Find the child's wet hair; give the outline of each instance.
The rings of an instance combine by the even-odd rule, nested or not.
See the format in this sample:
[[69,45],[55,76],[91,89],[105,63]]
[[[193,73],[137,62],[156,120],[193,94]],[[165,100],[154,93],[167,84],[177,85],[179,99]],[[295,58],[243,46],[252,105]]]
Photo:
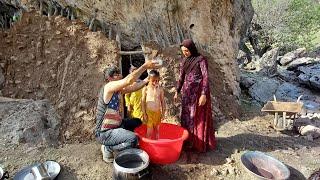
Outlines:
[[148,75],[150,76],[148,77],[160,77],[160,73],[159,72],[155,70],[151,70]]

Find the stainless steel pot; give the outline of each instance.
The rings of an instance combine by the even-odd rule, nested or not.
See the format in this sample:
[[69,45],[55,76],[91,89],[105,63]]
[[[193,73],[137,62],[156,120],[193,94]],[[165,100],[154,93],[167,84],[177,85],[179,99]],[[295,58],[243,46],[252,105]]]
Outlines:
[[136,149],[132,148],[133,149],[128,149],[120,152],[116,157],[114,160],[113,165],[113,179],[118,180],[130,180],[147,179],[149,174],[150,174],[149,169],[149,158],[148,154],[144,151],[140,149]]
[[0,166],[0,180],[9,179],[9,175],[8,171],[3,171],[3,170]]

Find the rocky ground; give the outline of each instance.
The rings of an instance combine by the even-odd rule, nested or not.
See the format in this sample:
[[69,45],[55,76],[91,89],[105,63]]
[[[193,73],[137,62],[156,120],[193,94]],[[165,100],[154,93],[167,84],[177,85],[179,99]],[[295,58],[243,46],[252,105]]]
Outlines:
[[[201,154],[183,151],[178,162],[170,165],[151,165],[152,175],[152,179],[252,179],[251,175],[247,173],[241,165],[240,161],[240,157],[246,150],[255,150],[264,152],[276,158],[286,164],[289,168],[292,175],[289,179],[306,179],[315,171],[320,168],[320,139],[310,141],[292,131],[283,133],[278,132],[271,128],[271,124],[273,117],[265,114],[257,113],[258,107],[254,110],[252,106],[242,118],[227,122],[220,126],[216,133],[218,143],[217,150]],[[20,169],[33,163],[48,160],[54,160],[60,163],[62,170],[57,179],[111,179],[112,171],[112,164],[108,164],[103,161],[101,157],[100,146],[94,141],[89,141],[85,143],[80,143],[64,144],[57,147],[37,148],[32,148],[21,145],[17,146],[4,146],[2,143],[0,147],[1,157],[1,165],[13,175]]]

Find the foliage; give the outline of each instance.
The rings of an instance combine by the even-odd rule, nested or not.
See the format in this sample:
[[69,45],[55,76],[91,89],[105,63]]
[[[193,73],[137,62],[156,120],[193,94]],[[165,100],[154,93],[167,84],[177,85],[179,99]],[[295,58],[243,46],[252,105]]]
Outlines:
[[[320,3],[313,0],[252,0],[252,4],[255,10],[255,16],[252,22],[259,24],[262,28],[263,33],[259,33],[268,36],[268,43],[273,46],[290,46],[288,47],[297,46],[305,47],[311,49],[320,44],[320,38],[318,37],[320,33]],[[260,38],[265,40],[265,37]]]

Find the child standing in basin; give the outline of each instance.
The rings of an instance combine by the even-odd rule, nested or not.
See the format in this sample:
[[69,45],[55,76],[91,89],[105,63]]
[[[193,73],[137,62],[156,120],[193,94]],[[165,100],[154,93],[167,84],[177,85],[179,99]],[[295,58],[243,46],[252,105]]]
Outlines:
[[163,88],[159,85],[160,76],[159,72],[155,70],[151,70],[149,73],[149,82],[147,86],[142,90],[142,101],[141,106],[143,114],[143,121],[146,123],[147,127],[147,131],[146,136],[148,138],[153,138],[152,135],[154,135],[156,140],[157,139],[159,138],[159,126],[164,116],[165,110],[164,96],[164,92]]

